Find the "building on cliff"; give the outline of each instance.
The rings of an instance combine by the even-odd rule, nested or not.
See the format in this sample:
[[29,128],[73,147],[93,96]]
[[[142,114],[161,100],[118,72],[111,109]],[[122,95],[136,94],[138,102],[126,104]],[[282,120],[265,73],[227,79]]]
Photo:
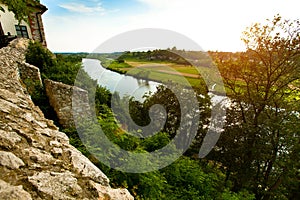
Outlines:
[[47,7],[39,3],[32,3],[32,1],[28,1],[27,5],[31,8],[32,12],[28,17],[28,21],[24,21],[19,22],[15,17],[14,12],[8,11],[8,7],[4,4],[0,3],[0,7],[3,8],[3,11],[0,11],[0,47],[6,46],[10,40],[18,37],[21,38],[26,38],[41,42],[45,46],[47,45],[45,37],[45,34],[42,19],[42,14],[47,11]]

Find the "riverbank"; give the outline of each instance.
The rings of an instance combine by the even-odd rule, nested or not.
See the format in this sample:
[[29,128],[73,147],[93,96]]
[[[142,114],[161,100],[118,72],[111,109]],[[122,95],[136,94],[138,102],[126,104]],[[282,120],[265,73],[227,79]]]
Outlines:
[[[118,64],[117,62],[106,62],[102,59],[98,59],[105,68],[111,71],[118,72],[116,73],[127,75],[134,77],[138,79],[142,79],[148,81],[154,81],[160,83],[165,84],[171,81],[187,87],[191,87],[199,89],[208,92],[210,89],[207,84],[202,77],[203,73],[206,76],[211,73],[209,67],[195,67],[186,65],[167,62],[148,62],[142,61],[144,62],[132,61],[125,61]],[[219,94],[225,95],[222,88],[217,87],[213,90]]]
[[131,96],[138,100],[143,100],[144,93],[152,92],[152,93],[156,91],[157,86],[161,85],[161,83],[147,79],[138,78],[128,74],[122,74],[107,68],[103,67],[98,59],[83,59],[83,66],[85,71],[90,75],[92,79],[96,80],[99,85],[108,89],[112,93],[116,92],[121,96],[119,97]]

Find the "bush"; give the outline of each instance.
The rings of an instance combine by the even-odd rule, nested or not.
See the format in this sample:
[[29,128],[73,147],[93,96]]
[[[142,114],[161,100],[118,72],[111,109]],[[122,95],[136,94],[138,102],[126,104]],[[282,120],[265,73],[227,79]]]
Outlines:
[[46,71],[51,67],[52,67],[55,65],[55,61],[54,56],[49,50],[44,47],[39,43],[30,41],[28,49],[25,56],[26,58],[26,62],[35,66],[39,68],[42,73]]

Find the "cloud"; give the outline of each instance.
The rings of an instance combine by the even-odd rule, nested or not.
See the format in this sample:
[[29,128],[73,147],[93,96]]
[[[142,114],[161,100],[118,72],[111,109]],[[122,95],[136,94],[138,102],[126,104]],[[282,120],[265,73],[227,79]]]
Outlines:
[[173,7],[179,4],[180,3],[182,3],[182,0],[171,0],[173,1],[167,0],[137,0],[137,1],[142,3],[150,7],[150,8],[159,9],[164,9]]
[[106,10],[102,7],[101,3],[97,3],[97,5],[95,6],[88,6],[84,4],[80,3],[64,3],[66,4],[61,4],[59,5],[60,7],[65,9],[69,11],[70,12],[72,12],[84,14],[99,13],[104,14],[104,13]]

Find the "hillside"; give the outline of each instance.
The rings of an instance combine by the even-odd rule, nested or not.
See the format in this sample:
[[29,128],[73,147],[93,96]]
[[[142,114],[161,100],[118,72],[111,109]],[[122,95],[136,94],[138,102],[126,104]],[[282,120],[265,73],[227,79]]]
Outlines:
[[126,189],[112,189],[109,184],[109,180],[106,175],[95,166],[74,147],[69,144],[69,139],[65,133],[60,132],[53,122],[45,118],[43,113],[32,101],[20,78],[18,66],[24,65],[25,57],[25,52],[29,41],[23,40],[14,40],[10,46],[0,49],[0,139],[0,199],[125,199],[134,199]]

